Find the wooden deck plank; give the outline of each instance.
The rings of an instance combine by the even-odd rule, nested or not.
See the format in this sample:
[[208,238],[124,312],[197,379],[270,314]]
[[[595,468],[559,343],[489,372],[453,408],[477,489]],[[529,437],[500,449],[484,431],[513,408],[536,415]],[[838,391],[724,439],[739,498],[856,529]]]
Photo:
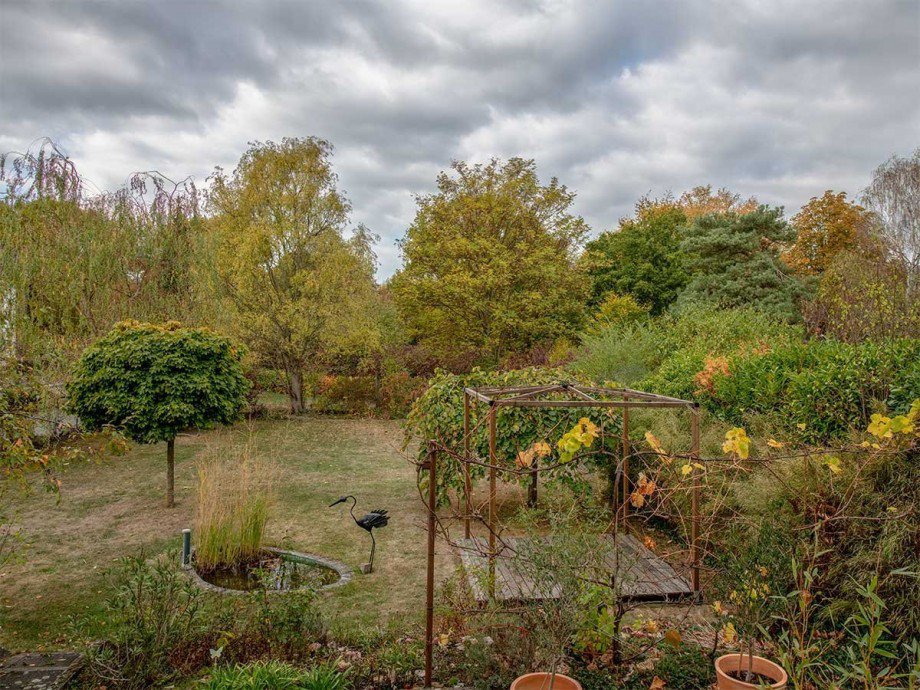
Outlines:
[[[602,535],[599,539],[600,545],[608,550],[603,559],[612,572],[617,570],[616,557],[620,557],[620,569],[625,569],[623,587],[624,599],[647,601],[671,601],[692,595],[692,587],[674,568],[630,534],[619,534],[616,543],[611,535]],[[498,544],[499,553],[495,559],[495,595],[497,599],[509,601],[537,600],[560,597],[559,585],[553,585],[548,592],[536,584],[515,562],[521,547],[528,548],[523,539],[511,537]],[[459,543],[460,558],[471,592],[478,602],[488,601],[488,577],[489,547],[486,538],[476,537]]]
[[627,547],[635,554],[636,558],[640,557],[662,593],[668,593],[676,591],[686,594],[691,594],[690,586],[667,561],[657,555],[638,541],[633,535],[621,535],[620,539],[623,541],[623,545]]

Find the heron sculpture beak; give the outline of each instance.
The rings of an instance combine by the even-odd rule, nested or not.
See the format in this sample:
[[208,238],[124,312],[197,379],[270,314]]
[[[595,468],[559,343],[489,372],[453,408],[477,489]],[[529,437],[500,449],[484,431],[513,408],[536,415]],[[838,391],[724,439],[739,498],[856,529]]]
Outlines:
[[342,496],[330,505],[329,507],[333,507],[337,505],[346,501],[348,497]]

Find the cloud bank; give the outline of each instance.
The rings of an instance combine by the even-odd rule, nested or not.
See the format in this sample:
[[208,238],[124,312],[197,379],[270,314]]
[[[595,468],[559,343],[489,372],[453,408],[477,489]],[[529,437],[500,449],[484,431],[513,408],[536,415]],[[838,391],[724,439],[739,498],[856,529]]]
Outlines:
[[827,188],[858,194],[877,165],[894,153],[907,154],[920,142],[920,3],[905,1],[686,0],[670,2],[527,1],[443,3],[419,1],[361,2],[33,2],[5,0],[0,5],[0,150],[22,150],[37,137],[49,136],[61,144],[96,187],[115,188],[136,170],[157,169],[177,179],[191,174],[201,183],[216,165],[232,169],[249,141],[315,135],[332,141],[341,184],[354,204],[353,223],[363,222],[381,236],[379,277],[387,278],[400,264],[396,242],[414,216],[414,195],[431,192],[438,172],[455,159],[476,160],[517,155],[536,158],[542,178],[554,176],[579,193],[575,208],[597,232],[614,226],[640,195],[682,191],[697,184],[724,186],[792,210]]

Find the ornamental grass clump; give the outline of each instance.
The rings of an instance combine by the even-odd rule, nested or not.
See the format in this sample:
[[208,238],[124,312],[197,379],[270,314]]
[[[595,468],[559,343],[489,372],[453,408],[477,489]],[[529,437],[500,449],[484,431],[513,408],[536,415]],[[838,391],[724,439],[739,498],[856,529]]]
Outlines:
[[272,470],[268,463],[253,453],[251,445],[247,444],[234,453],[219,452],[215,449],[208,449],[197,463],[198,479],[198,501],[194,532],[197,536],[195,557],[196,565],[200,570],[210,570],[220,567],[231,567],[253,561],[261,550],[271,502]]

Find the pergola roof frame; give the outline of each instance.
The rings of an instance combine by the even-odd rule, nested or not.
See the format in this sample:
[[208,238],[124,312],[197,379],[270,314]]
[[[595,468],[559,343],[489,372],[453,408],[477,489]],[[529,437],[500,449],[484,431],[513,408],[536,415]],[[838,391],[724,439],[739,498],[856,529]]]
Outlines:
[[[698,403],[682,399],[625,388],[616,388],[589,386],[564,382],[539,386],[486,387],[464,387],[465,395],[478,401],[496,407],[586,408],[594,407],[627,409],[648,407],[655,408],[698,408]],[[569,393],[569,399],[541,399],[541,396],[559,393]]]

